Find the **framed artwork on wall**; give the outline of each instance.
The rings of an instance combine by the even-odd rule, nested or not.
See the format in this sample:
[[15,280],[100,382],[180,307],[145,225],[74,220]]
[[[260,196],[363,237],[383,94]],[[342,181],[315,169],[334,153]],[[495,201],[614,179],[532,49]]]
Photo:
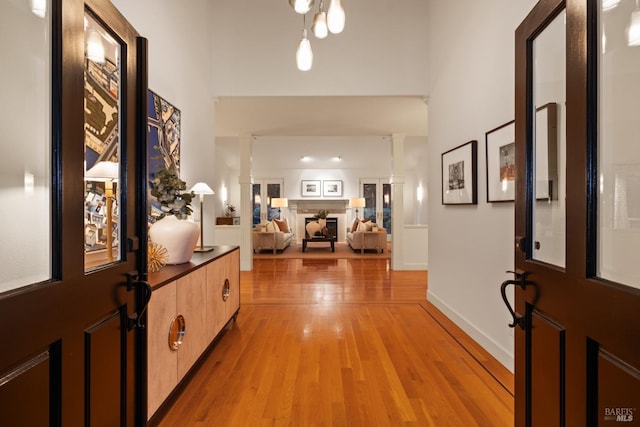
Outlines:
[[472,140],[448,151],[442,154],[441,158],[442,176],[442,205],[456,205],[477,204],[477,140]]
[[[181,110],[153,91],[147,90],[147,117],[148,141],[147,145],[148,167],[148,175],[149,185],[159,170],[166,169],[174,170],[179,177],[180,169],[181,114]],[[148,221],[153,223],[157,217],[161,215],[160,204],[155,197],[148,194]]]
[[322,190],[324,197],[341,197],[343,193],[343,182],[340,180],[324,180]]
[[321,180],[301,180],[301,195],[305,197],[321,197]]
[[515,121],[511,121],[485,133],[486,145],[486,172],[487,194],[487,202],[505,202],[514,201],[515,193]]

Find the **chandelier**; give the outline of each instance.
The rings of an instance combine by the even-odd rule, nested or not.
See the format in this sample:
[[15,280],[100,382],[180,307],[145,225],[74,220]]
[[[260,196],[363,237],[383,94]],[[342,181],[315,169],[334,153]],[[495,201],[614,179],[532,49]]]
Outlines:
[[[317,39],[323,39],[327,37],[329,33],[338,34],[344,30],[345,22],[345,11],[341,0],[329,0],[329,6],[325,13],[324,0],[320,0],[318,11],[315,15],[311,26],[311,30]],[[314,4],[314,0],[289,0],[289,3],[296,13],[303,15],[303,29],[302,38],[299,43],[296,52],[296,60],[298,69],[302,71],[307,71],[311,69],[313,61],[313,54],[310,41],[307,37],[306,20],[306,15],[311,9]]]

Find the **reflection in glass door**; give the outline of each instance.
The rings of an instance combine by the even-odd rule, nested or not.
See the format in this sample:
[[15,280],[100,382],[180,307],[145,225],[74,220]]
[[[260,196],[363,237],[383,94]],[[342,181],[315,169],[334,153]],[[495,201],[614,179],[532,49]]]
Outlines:
[[106,28],[95,20],[90,13],[85,13],[85,68],[84,72],[85,150],[84,242],[85,250],[85,269],[89,270],[116,261],[120,258],[119,242],[120,228],[120,190],[118,183],[120,172],[119,158],[120,152],[120,113],[120,68],[121,48]]

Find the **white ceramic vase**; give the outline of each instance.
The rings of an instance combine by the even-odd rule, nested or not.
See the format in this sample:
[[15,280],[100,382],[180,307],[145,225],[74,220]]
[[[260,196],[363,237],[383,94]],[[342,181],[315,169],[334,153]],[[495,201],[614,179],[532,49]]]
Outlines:
[[161,245],[167,250],[168,258],[166,264],[179,264],[189,262],[193,255],[199,236],[199,226],[195,222],[188,220],[181,220],[173,215],[168,215],[153,224],[149,230],[149,234],[151,241]]
[[315,236],[316,232],[322,230],[322,228],[318,221],[310,221],[306,226],[306,230],[309,237],[311,237]]

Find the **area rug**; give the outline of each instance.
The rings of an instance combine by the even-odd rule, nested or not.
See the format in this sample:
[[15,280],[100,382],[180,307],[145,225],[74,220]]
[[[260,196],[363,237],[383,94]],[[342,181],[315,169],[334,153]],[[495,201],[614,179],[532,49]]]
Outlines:
[[285,259],[350,259],[358,258],[373,259],[390,259],[390,245],[388,244],[386,249],[381,254],[374,251],[365,251],[363,255],[359,250],[355,251],[346,243],[335,243],[335,252],[332,252],[329,244],[309,244],[303,254],[302,249],[302,244],[295,243],[291,245],[283,251],[277,251],[275,255],[270,251],[264,251],[252,254],[254,259],[272,259],[276,258]]

